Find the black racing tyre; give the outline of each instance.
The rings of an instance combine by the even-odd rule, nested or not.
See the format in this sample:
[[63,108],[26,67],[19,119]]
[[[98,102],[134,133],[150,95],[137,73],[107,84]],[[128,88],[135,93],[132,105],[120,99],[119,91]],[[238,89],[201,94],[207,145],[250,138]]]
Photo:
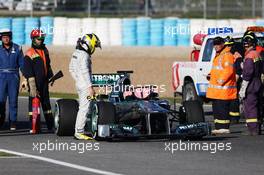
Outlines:
[[183,104],[186,120],[185,118],[186,124],[198,123],[201,122],[205,122],[203,107],[199,101],[198,100],[194,100],[192,101],[184,101]]
[[56,101],[55,108],[54,120],[55,125],[56,133],[58,136],[73,136],[75,131],[75,124],[78,111],[79,104],[78,104],[77,100],[69,99],[60,99]]
[[196,91],[194,84],[192,82],[188,82],[184,84],[183,89],[182,96],[182,100],[184,103],[184,101],[199,100],[199,98]]
[[115,107],[112,102],[99,101],[101,102],[97,102],[98,110],[98,124],[102,125],[107,124],[112,124],[116,123],[115,111]]

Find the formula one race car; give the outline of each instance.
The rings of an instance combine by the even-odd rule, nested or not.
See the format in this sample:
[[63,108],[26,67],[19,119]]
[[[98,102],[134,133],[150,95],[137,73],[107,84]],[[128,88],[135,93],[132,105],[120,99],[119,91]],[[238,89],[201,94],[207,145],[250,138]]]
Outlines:
[[[195,138],[201,138],[210,134],[210,125],[205,122],[203,109],[201,103],[198,101],[185,101],[178,111],[171,109],[171,106],[167,100],[158,99],[158,94],[155,90],[155,86],[151,86],[135,87],[131,85],[130,76],[131,71],[119,71],[114,74],[93,74],[93,85],[99,87],[110,87],[111,91],[106,95],[100,95],[90,98],[91,102],[88,117],[87,115],[86,131],[96,139],[135,138],[176,138],[180,137]],[[55,110],[55,120],[56,134],[59,136],[73,136],[74,132],[75,122],[78,110],[78,101],[71,99],[60,99],[56,101]]]

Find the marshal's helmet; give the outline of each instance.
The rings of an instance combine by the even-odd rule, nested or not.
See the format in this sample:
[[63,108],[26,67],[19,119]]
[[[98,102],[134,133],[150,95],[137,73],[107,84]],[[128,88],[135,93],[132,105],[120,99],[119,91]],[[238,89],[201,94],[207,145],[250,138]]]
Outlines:
[[246,31],[243,37],[242,42],[244,46],[244,47],[248,47],[253,46],[254,48],[257,44],[257,38],[255,34],[253,33],[255,32],[250,31]]
[[218,36],[214,38],[213,41],[213,45],[220,45],[225,43],[224,39],[221,37]]
[[0,39],[2,39],[2,36],[9,36],[12,40],[12,31],[9,29],[1,29],[0,32]]
[[46,35],[42,30],[38,29],[33,29],[31,32],[30,37],[32,40],[36,38],[39,39],[44,40],[46,36]]
[[232,46],[234,43],[234,39],[232,37],[228,36],[223,40],[225,41],[224,45],[228,46]]

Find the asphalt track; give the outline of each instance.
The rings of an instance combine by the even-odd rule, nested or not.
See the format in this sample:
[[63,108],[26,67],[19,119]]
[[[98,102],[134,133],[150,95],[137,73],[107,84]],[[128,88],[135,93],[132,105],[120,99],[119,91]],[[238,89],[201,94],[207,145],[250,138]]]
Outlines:
[[[15,132],[10,132],[6,123],[5,127],[0,130],[0,150],[18,155],[14,157],[0,157],[0,175],[28,175],[32,174],[37,175],[69,175],[76,174],[80,175],[87,174],[112,174],[145,175],[177,175],[183,174],[187,175],[191,174],[200,175],[226,175],[230,174],[249,175],[264,175],[264,136],[249,137],[241,135],[245,130],[245,124],[231,125],[232,134],[220,137],[215,137],[211,136],[199,141],[177,140],[147,140],[133,141],[111,142],[78,141],[70,137],[58,137],[53,134],[45,133],[45,129],[41,135],[29,135],[27,127],[27,99],[19,98],[19,105],[18,130]],[[51,146],[52,144],[56,145],[63,144],[74,146],[71,149],[55,149],[56,146]],[[200,145],[202,149],[193,150],[193,147],[187,147],[192,143]],[[206,119],[211,122],[212,117],[207,114]],[[210,107],[206,106],[205,110],[210,113]],[[83,145],[87,146],[84,151]],[[47,150],[42,150],[45,146]],[[50,145],[49,151],[48,144]]]

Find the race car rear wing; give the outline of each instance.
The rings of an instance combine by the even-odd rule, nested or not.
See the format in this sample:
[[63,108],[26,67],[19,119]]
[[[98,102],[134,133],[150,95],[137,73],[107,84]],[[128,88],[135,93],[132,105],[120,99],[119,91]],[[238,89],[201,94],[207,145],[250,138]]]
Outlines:
[[94,87],[104,86],[108,85],[106,86],[114,86],[120,78],[122,78],[126,76],[126,77],[130,78],[130,74],[134,73],[132,72],[134,71],[128,70],[129,71],[123,70],[119,71],[116,72],[118,73],[113,73],[97,74],[92,74],[92,83]]

